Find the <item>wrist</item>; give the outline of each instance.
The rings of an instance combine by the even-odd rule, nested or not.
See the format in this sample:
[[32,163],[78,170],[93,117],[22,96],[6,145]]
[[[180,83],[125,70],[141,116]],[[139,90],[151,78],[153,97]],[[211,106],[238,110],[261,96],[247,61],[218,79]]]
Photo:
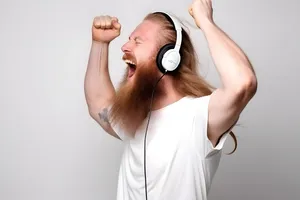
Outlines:
[[214,21],[209,19],[206,19],[201,22],[201,27],[200,27],[204,34],[206,34],[212,30],[216,28],[217,25],[216,25]]
[[92,45],[96,47],[108,47],[110,43],[109,42],[105,42],[94,40],[92,40]]

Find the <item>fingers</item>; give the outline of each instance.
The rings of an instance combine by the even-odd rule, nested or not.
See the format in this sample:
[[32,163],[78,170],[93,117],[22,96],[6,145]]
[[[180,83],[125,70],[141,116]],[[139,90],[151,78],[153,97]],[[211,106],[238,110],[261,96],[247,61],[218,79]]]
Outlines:
[[118,22],[118,18],[114,17],[111,17],[111,20],[117,22]]
[[93,25],[95,28],[100,29],[109,29],[116,28],[116,29],[120,28],[120,24],[118,23],[118,19],[116,17],[112,17],[107,15],[101,15],[103,16],[98,16],[94,18]]
[[114,17],[112,17],[112,26],[116,29],[120,29],[121,28],[121,24],[118,22],[118,18]]

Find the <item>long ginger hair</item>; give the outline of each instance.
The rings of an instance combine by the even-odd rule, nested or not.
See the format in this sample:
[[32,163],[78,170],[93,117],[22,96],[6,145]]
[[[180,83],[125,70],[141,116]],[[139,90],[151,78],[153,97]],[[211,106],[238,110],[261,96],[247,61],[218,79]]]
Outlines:
[[[175,73],[171,73],[174,79],[174,83],[178,92],[182,95],[187,96],[199,97],[203,96],[210,95],[215,88],[208,83],[200,74],[198,70],[198,58],[190,37],[184,27],[182,25],[182,42],[180,51],[181,59],[179,68]],[[157,39],[160,47],[168,43],[176,43],[176,33],[172,24],[168,21],[166,17],[161,14],[157,13],[149,13],[143,20],[149,20],[160,24],[162,28],[161,29],[161,37]],[[234,141],[235,145],[233,151],[228,154],[234,153],[237,148],[237,139],[232,130],[229,134],[231,135]]]

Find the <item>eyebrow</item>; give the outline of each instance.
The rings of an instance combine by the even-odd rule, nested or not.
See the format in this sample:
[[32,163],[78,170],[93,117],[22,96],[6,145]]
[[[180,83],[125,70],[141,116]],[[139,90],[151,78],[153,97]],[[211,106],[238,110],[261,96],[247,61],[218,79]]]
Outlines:
[[[144,41],[143,38],[139,37],[141,36],[138,36],[134,37],[134,40],[139,40]],[[133,39],[131,38],[133,37],[129,36],[129,40]]]

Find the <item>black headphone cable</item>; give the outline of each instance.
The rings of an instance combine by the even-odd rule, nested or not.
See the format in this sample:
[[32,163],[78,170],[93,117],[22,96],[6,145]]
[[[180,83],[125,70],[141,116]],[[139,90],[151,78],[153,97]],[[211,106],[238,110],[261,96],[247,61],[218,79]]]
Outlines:
[[146,200],[148,200],[147,187],[147,183],[146,166],[146,138],[149,124],[151,115],[152,104],[153,102],[154,95],[157,85],[159,82],[167,72],[167,69],[164,74],[160,77],[154,86],[152,93],[151,100],[149,107],[148,116],[148,120],[145,133],[144,142],[144,172],[145,188],[145,194]]

